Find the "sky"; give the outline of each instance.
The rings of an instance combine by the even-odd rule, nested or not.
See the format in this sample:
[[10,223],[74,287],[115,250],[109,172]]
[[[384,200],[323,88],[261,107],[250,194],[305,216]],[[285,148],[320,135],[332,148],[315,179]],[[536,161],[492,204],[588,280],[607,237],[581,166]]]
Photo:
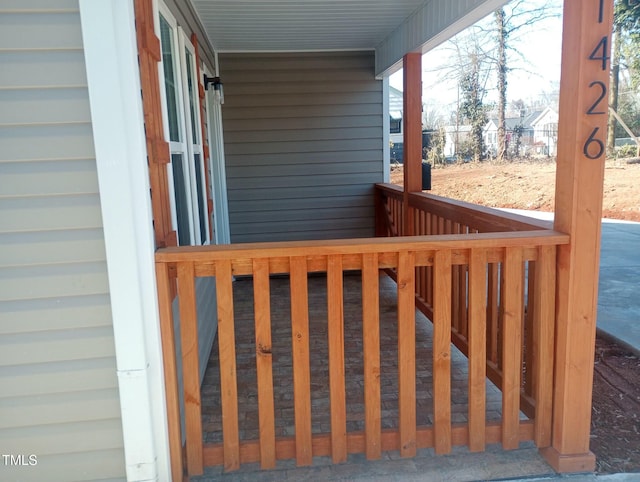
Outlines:
[[[540,100],[542,93],[556,90],[559,83],[560,72],[562,22],[561,16],[537,22],[533,28],[528,28],[521,33],[519,38],[513,41],[513,46],[528,60],[511,62],[510,66],[515,68],[508,73],[507,97],[508,103],[522,98],[528,105],[531,101]],[[445,43],[423,56],[423,102],[426,109],[436,109],[445,117],[457,107],[457,81],[444,78],[444,69],[437,69],[446,64],[450,53],[451,44]],[[390,84],[402,91],[402,70],[390,76]],[[487,102],[496,102],[497,96],[494,82],[488,85]],[[549,0],[556,7],[561,13],[561,0]],[[543,0],[531,0],[528,4],[540,4]]]

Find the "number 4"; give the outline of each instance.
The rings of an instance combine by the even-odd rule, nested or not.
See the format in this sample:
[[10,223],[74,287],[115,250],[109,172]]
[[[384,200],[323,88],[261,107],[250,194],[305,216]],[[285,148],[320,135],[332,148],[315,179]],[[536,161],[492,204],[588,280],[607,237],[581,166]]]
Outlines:
[[608,54],[609,49],[608,48],[608,36],[604,36],[600,41],[592,52],[589,57],[590,60],[602,60],[602,70],[606,70],[607,62],[610,58]]

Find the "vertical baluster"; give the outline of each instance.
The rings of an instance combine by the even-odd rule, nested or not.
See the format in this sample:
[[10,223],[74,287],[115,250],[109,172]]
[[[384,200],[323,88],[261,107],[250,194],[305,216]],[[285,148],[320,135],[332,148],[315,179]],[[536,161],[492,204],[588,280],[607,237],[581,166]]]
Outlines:
[[343,285],[343,265],[341,255],[329,255],[327,259],[327,291],[328,313],[328,341],[331,423],[331,442],[332,462],[339,463],[346,461],[347,457],[346,414],[345,385],[344,336]]
[[364,373],[365,421],[366,455],[368,460],[381,458],[381,424],[380,363],[379,281],[378,262],[378,253],[363,253],[362,286],[363,326]]
[[[425,268],[426,274],[426,293],[425,300],[429,306],[433,306],[433,271],[432,266],[428,266]],[[432,219],[433,215],[431,213],[427,213],[426,224],[426,235],[433,235],[432,228]]]
[[310,390],[309,328],[308,299],[307,262],[305,257],[290,257],[291,289],[292,340],[293,364],[293,376],[294,388],[296,460],[299,466],[310,465],[312,461],[311,395]]
[[524,360],[524,388],[527,395],[533,397],[535,392],[535,380],[533,375],[534,355],[534,334],[535,298],[534,293],[535,291],[536,261],[528,261],[525,280],[527,284],[527,293],[524,323],[523,350]]
[[521,386],[522,355],[521,351],[522,347],[523,281],[523,253],[521,248],[506,248],[504,264],[503,303],[504,307],[502,333],[502,371],[503,375],[502,392],[503,397],[502,410],[502,444],[504,449],[514,449],[519,447],[519,421]]
[[505,309],[504,299],[505,287],[505,264],[504,262],[499,265],[499,276],[498,315],[498,329],[497,327],[498,340],[497,344],[498,350],[497,365],[499,370],[502,370],[503,362],[503,348],[504,344],[500,341],[503,337]]
[[[416,282],[417,288],[416,292],[422,300],[426,300],[426,267],[422,266],[423,267],[416,268],[417,273],[416,278]],[[419,214],[419,225],[417,234],[421,235],[425,235],[426,231],[425,225],[426,223],[426,213],[421,210],[416,212],[420,213]]]
[[556,246],[543,246],[538,248],[539,257],[536,265],[535,286],[533,295],[534,299],[534,337],[535,341],[534,364],[536,412],[535,417],[535,433],[534,438],[538,447],[546,447],[551,445],[553,381],[556,290]]
[[203,440],[202,435],[198,345],[197,316],[195,288],[195,276],[193,263],[189,262],[178,263],[177,269],[182,357],[185,421],[187,470],[190,475],[198,475],[203,473]]
[[[466,338],[468,338],[468,265],[461,265],[458,267],[459,271],[459,289],[458,291],[459,299],[458,303],[459,307],[459,313],[460,321],[459,319],[460,333]],[[467,227],[463,225],[460,225],[459,230],[459,234],[467,234]]]
[[[451,305],[451,323],[454,330],[458,333],[462,335],[461,326],[461,311],[462,307],[460,304],[460,265],[452,265],[452,284]],[[448,229],[447,234],[458,234],[460,224],[447,221],[447,227]]]
[[221,260],[216,262],[216,286],[218,317],[218,333],[221,393],[224,465],[225,470],[235,470],[239,468],[240,463],[237,388],[237,380],[234,317],[232,280],[232,269],[230,260]]
[[168,267],[166,263],[156,263],[156,272],[163,359],[168,432],[168,436],[171,464],[172,480],[182,480],[183,472],[181,422],[179,403],[178,380],[176,361],[176,351],[172,305],[171,286]]
[[273,379],[272,356],[271,317],[270,297],[269,259],[253,259],[253,266],[254,307],[256,352],[256,361],[258,397],[260,451],[260,458],[261,468],[265,469],[274,468],[276,464]]
[[498,263],[490,263],[488,268],[487,287],[487,343],[488,359],[497,365],[498,361],[498,349],[499,339],[498,330],[499,308],[499,267]]
[[433,337],[433,370],[434,414],[434,449],[437,454],[450,453],[452,444],[451,437],[451,368],[450,364],[451,354],[451,286],[452,279],[451,260],[451,250],[439,250],[435,252],[434,263],[434,302]]
[[486,316],[487,312],[486,301],[486,251],[473,249],[470,251],[469,268],[469,321],[468,325],[469,395],[469,403],[468,407],[469,417],[469,451],[483,451],[485,447],[486,405]]
[[416,382],[415,337],[415,253],[403,251],[399,253],[397,282],[398,290],[398,353],[399,421],[400,453],[401,457],[413,457],[416,453]]

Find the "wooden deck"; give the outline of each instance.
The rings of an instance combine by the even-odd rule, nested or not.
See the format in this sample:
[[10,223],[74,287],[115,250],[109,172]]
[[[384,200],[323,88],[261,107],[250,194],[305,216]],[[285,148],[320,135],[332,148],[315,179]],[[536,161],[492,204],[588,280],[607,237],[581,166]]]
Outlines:
[[[241,441],[259,439],[259,425],[252,279],[244,278],[235,280],[233,287],[235,314],[239,425]],[[290,282],[285,276],[271,279],[273,381],[274,391],[276,437],[290,437],[295,435],[294,404],[291,387],[293,383],[290,302]],[[346,403],[346,425],[348,433],[365,431],[364,414],[364,375],[361,273],[344,273],[344,328]],[[311,375],[312,430],[314,434],[330,433],[331,429],[328,357],[327,278],[321,274],[309,278],[309,328]],[[380,272],[380,348],[381,424],[383,429],[398,429],[398,366],[397,285],[391,278]],[[416,317],[416,421],[419,426],[433,426],[433,328],[431,322],[417,310]],[[217,342],[210,357],[202,388],[202,417],[205,443],[222,443],[219,354]],[[452,424],[468,422],[468,360],[460,351],[452,346],[451,367]],[[486,388],[486,420],[498,422],[501,417],[502,396],[499,389],[487,379]]]

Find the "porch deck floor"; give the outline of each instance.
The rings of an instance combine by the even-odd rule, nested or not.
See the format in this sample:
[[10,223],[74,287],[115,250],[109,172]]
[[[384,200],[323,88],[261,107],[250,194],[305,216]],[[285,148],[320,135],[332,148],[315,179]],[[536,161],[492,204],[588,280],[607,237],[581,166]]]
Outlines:
[[[252,279],[238,279],[233,284],[234,297],[240,440],[259,439]],[[289,279],[276,277],[271,280],[272,349],[276,437],[294,436],[294,414]],[[330,433],[329,388],[327,330],[327,301],[326,276],[310,276],[309,281],[309,310],[312,408],[312,433]],[[347,428],[348,432],[364,430],[364,389],[362,343],[362,304],[360,273],[346,273],[344,277],[345,373],[346,378]],[[381,273],[380,280],[381,428],[396,428],[398,423],[397,348],[397,287],[393,280]],[[432,425],[433,415],[432,382],[432,326],[430,321],[416,309],[416,408],[418,425]],[[202,386],[202,413],[205,444],[222,442],[219,384],[218,347],[215,342]],[[452,423],[467,421],[468,359],[452,345],[451,362],[452,386]],[[308,469],[294,469],[296,461],[279,461],[276,470],[258,473],[259,464],[250,464],[239,471],[224,475],[242,480],[271,480],[271,476],[286,470],[301,470],[300,477],[316,480],[319,475],[316,471],[331,462],[329,457],[316,457],[313,462],[320,466]],[[521,450],[511,451],[509,457],[521,459],[523,449],[533,464],[523,460],[513,464],[514,475],[549,474],[552,470],[528,443]],[[487,379],[487,421],[499,420],[501,415],[501,392]],[[397,453],[383,454],[382,461],[366,462],[374,467],[380,463],[399,462]],[[479,454],[469,454],[467,449],[456,448],[453,454],[463,452],[481,461],[486,473],[488,459]],[[490,447],[485,454],[490,460],[503,455]],[[222,468],[209,468],[206,474],[222,476]],[[364,455],[350,455],[349,461],[365,461]],[[353,478],[362,471],[361,467],[348,476],[344,474],[337,478]],[[512,476],[512,469],[496,474],[502,477]],[[487,477],[476,478],[454,477],[454,480],[479,480]],[[434,454],[430,449],[419,452]],[[387,478],[373,477],[379,480],[392,480]],[[328,473],[320,478],[332,478]],[[468,476],[480,475],[475,471]],[[348,469],[331,469],[340,472]],[[422,477],[419,470],[415,475]]]

